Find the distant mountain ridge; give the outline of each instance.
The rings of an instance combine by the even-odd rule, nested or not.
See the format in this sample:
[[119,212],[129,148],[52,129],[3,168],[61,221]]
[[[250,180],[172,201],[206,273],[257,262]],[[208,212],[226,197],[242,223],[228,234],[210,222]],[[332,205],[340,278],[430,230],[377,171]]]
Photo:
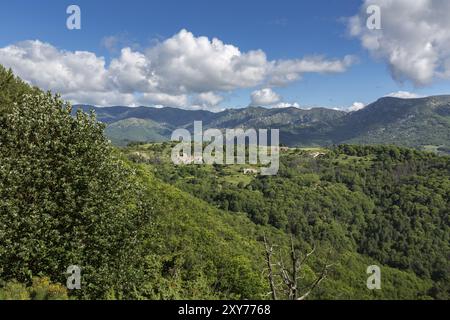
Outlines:
[[170,139],[171,132],[177,128],[192,129],[194,121],[202,121],[204,128],[217,128],[222,129],[231,128],[280,129],[280,142],[290,146],[320,146],[344,143],[369,144],[394,144],[415,147],[433,146],[446,148],[450,147],[450,95],[411,99],[404,99],[388,97],[381,98],[359,111],[351,112],[322,108],[315,108],[306,110],[293,107],[278,109],[271,109],[260,107],[250,107],[242,109],[228,109],[218,113],[202,110],[188,110],[173,108],[133,107],[116,106],[114,107],[74,106],[74,113],[79,107],[85,111],[94,110],[97,115],[98,120],[107,124],[106,133],[116,145],[124,145],[132,141],[145,142],[152,142]]

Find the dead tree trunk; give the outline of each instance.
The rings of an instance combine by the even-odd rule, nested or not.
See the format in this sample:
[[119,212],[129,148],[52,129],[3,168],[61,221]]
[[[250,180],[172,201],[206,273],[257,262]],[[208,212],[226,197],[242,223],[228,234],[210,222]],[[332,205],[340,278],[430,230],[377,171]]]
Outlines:
[[266,261],[268,269],[268,276],[271,292],[272,298],[273,300],[277,300],[277,296],[276,291],[274,280],[274,275],[272,266],[272,262],[273,246],[269,246],[267,242],[266,236],[264,236],[264,240],[266,255]]
[[[300,278],[300,272],[306,261],[315,251],[315,247],[300,260],[298,253],[295,248],[293,237],[291,236],[290,254],[291,270],[285,266],[283,259],[280,257],[277,263],[273,263],[274,246],[268,243],[266,236],[264,236],[265,254],[268,271],[268,279],[271,291],[272,300],[278,300],[277,290],[286,291],[286,295],[289,300],[305,300],[320,284],[326,277],[329,269],[332,265],[330,264],[325,264],[317,278],[307,287],[307,291],[299,297],[298,282]],[[281,286],[276,287],[275,277],[278,276],[281,280]],[[275,273],[274,266],[276,266],[278,272]]]

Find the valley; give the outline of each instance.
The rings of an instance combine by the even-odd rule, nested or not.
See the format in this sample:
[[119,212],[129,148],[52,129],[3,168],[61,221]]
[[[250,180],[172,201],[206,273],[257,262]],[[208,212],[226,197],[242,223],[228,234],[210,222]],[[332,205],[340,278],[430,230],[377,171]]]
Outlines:
[[[245,124],[292,123],[291,132],[309,132],[311,140],[327,137],[327,129],[313,129],[328,123],[340,139],[366,139],[363,133],[380,127],[375,116],[385,113],[383,100],[358,112],[346,114],[324,110],[269,110],[261,108],[234,110],[219,114],[171,109],[136,108],[96,108],[97,117],[83,112],[50,93],[31,87],[8,71],[0,68],[0,196],[0,299],[262,299],[274,298],[267,293],[277,291],[277,299],[297,298],[306,292],[308,299],[388,299],[449,299],[450,187],[450,157],[438,154],[435,146],[444,141],[447,97],[440,97],[414,101],[397,101],[400,111],[392,116],[392,123],[398,122],[399,114],[429,114],[428,120],[419,120],[418,125],[430,122],[439,131],[426,133],[432,138],[424,145],[428,151],[399,146],[376,144],[330,144],[280,148],[279,170],[276,175],[266,176],[259,174],[260,164],[211,165],[195,164],[173,165],[171,152],[176,143],[162,139],[172,127],[185,125],[188,130],[192,119],[200,117],[208,124],[245,127]],[[64,286],[67,267],[81,266],[81,290],[70,291]],[[366,285],[368,266],[379,266],[382,274],[382,290],[372,290]],[[273,274],[277,282],[273,290],[267,271],[268,242],[273,249]],[[283,278],[298,271],[295,294]],[[126,139],[114,146],[104,132],[123,135]],[[349,123],[361,123],[353,129],[361,134],[356,138],[345,131]],[[304,261],[299,270],[288,265],[293,256]],[[424,141],[412,131],[406,144]],[[144,140],[162,140],[154,143],[138,142],[137,134]],[[410,125],[416,123],[417,117],[407,116]],[[149,131],[134,130],[141,126],[149,127]],[[443,125],[442,132],[430,118]],[[389,121],[382,132],[390,130]]]

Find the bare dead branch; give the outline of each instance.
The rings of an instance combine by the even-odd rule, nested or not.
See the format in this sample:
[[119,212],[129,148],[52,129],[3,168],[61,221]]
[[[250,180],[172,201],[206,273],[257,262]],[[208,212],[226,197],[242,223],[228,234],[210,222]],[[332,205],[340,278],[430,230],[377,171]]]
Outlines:
[[299,298],[296,300],[305,300],[314,289],[326,278],[328,270],[332,265],[325,265],[321,273],[318,278],[314,281],[309,290]]
[[[303,278],[300,273],[302,268],[310,256],[314,254],[316,250],[316,246],[314,245],[311,251],[301,258],[295,248],[293,236],[291,235],[290,251],[288,255],[290,259],[290,266],[286,267],[283,257],[280,253],[278,260],[274,254],[273,245],[269,244],[265,235],[264,236],[265,255],[267,266],[268,278],[271,291],[272,299],[277,301],[277,290],[279,290],[291,300],[305,300],[320,284],[327,276],[327,272],[331,265],[325,264],[319,275],[311,284],[307,286],[307,290],[302,296],[298,297],[300,291],[298,286],[299,280]],[[279,280],[276,284],[275,277]],[[277,261],[273,261],[275,257]]]
[[272,294],[272,298],[273,300],[277,300],[276,288],[274,284],[274,279],[273,275],[274,275],[272,267],[273,264],[272,264],[271,260],[273,252],[273,246],[269,246],[265,235],[264,234],[264,239],[266,255],[266,259],[268,270],[268,276],[271,290]]

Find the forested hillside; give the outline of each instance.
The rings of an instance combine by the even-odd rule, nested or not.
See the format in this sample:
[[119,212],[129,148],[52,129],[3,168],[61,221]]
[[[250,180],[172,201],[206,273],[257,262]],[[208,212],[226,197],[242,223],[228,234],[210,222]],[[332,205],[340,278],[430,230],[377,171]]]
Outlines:
[[1,164],[0,171],[0,276],[1,282],[0,298],[66,298],[66,289],[55,283],[65,284],[67,267],[77,264],[82,270],[82,289],[69,292],[72,297],[93,299],[114,298],[257,298],[266,289],[258,262],[259,256],[257,239],[250,236],[241,223],[239,229],[232,227],[224,214],[153,178],[151,174],[128,162],[107,141],[103,134],[103,126],[97,123],[94,117],[79,112],[75,117],[71,117],[71,108],[58,98],[31,88],[5,70],[1,70],[2,104],[0,147]]
[[[305,130],[306,135],[314,136],[315,129],[324,137],[334,143],[381,144],[394,144],[412,147],[423,147],[428,145],[447,146],[450,140],[450,96],[435,96],[426,98],[406,99],[387,97],[380,99],[361,110],[350,113],[346,116],[338,119],[329,127],[315,126],[314,130]],[[302,143],[302,128],[295,136],[297,143]]]
[[[348,254],[366,257],[390,267],[407,272],[429,282],[430,286],[421,293],[437,298],[448,298],[450,273],[449,249],[450,237],[450,158],[393,146],[358,146],[344,145],[329,149],[290,149],[282,153],[280,172],[275,176],[246,175],[242,173],[245,166],[187,166],[175,167],[168,160],[168,156],[161,156],[170,152],[170,144],[129,147],[130,158],[137,162],[148,163],[161,179],[225,211],[238,213],[243,212],[257,225],[274,227],[286,234],[293,234],[299,242],[305,244],[318,243],[335,254],[338,261]],[[420,296],[418,288],[412,290]]]
[[[71,106],[58,97],[27,85],[10,72],[0,68],[0,299],[271,299],[264,237],[275,247],[275,259],[288,263],[291,248],[301,257],[313,252],[301,269],[298,287],[301,293],[306,292],[328,266],[326,276],[307,299],[449,299],[449,241],[450,157],[395,147],[342,146],[320,150],[289,149],[282,153],[280,173],[276,176],[243,175],[241,166],[175,166],[169,161],[171,143],[135,145],[120,149],[112,146],[104,134],[105,125],[98,122],[94,114],[73,111]],[[367,269],[371,265],[380,265],[382,272],[382,289],[373,291],[366,289]],[[66,290],[67,268],[71,265],[79,266],[82,272],[81,290]],[[278,298],[287,299],[289,294],[280,286]]]

